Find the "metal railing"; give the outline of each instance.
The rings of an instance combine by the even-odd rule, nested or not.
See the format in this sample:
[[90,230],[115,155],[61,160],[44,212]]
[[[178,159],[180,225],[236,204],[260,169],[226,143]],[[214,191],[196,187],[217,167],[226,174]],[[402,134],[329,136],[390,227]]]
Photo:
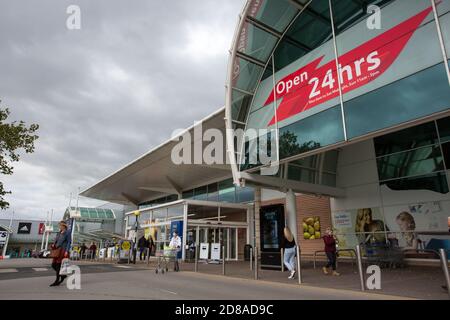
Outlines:
[[[335,252],[337,253],[336,260],[336,267],[338,264],[338,256],[340,252],[351,252],[352,254],[352,260],[351,258],[352,263],[352,267],[354,267],[355,262],[356,264],[357,256],[356,251],[353,249],[339,249]],[[316,269],[316,265],[317,255],[319,253],[325,253],[325,250],[318,250],[314,252],[313,257],[313,268]]]
[[258,280],[259,275],[258,274],[258,250],[257,246],[255,246],[254,251],[254,279],[257,280]]
[[301,260],[301,251],[299,246],[297,244],[296,248],[297,260],[298,280],[298,283],[301,284],[302,284],[302,277]]

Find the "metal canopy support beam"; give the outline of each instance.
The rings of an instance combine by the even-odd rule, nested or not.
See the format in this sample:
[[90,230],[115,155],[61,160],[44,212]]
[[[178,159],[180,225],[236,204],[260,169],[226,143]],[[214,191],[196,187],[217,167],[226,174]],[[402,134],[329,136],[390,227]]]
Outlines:
[[241,58],[259,66],[263,68],[265,68],[265,63],[244,53],[240,52],[236,52],[236,56],[237,56]]
[[168,176],[165,176],[166,179],[171,186],[176,192],[178,195],[182,194],[182,188]]
[[137,206],[139,203],[139,201],[133,197],[129,195],[126,193],[122,192],[121,195],[129,202]]
[[140,187],[137,189],[148,191],[158,192],[168,194],[178,193],[177,192],[174,188],[168,187],[159,187],[154,186],[150,187]]
[[270,189],[283,190],[288,191],[286,190],[292,189],[292,191],[301,193],[310,194],[326,195],[328,196],[340,198],[345,196],[345,192],[343,189],[339,188],[309,183],[269,176],[265,176],[243,172],[241,172],[241,178],[245,179],[248,183],[265,187]]

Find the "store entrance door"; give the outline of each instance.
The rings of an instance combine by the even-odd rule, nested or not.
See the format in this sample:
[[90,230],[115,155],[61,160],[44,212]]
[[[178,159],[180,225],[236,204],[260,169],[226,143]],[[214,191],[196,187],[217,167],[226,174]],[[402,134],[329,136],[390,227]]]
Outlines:
[[[211,248],[213,243],[221,243],[221,251],[223,245],[224,247],[226,260],[238,260],[239,256],[238,251],[239,253],[238,243],[239,245],[239,236],[244,237],[247,231],[246,228],[229,226],[224,227],[208,226],[190,226],[188,229],[188,234],[192,236],[193,243],[198,243],[199,246],[202,243],[209,243],[209,252],[208,256],[210,256]],[[198,231],[198,239],[195,238]],[[190,238],[188,235],[188,239]],[[195,239],[199,241],[195,241]]]

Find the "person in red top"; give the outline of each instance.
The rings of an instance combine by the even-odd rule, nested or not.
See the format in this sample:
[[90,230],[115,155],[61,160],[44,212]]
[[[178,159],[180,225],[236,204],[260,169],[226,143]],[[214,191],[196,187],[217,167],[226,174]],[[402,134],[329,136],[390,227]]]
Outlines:
[[337,276],[341,275],[336,271],[336,245],[338,241],[334,235],[332,230],[330,226],[326,228],[325,236],[323,236],[323,240],[325,244],[325,250],[324,248],[327,258],[327,262],[326,266],[323,267],[323,270],[324,274],[329,274],[328,269],[331,265],[333,272],[332,270],[332,275]]

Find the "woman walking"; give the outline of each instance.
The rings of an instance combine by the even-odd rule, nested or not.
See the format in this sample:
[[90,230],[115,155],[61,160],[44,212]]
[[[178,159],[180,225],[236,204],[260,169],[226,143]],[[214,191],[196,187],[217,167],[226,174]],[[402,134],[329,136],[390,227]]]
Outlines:
[[284,249],[284,263],[290,272],[289,279],[293,279],[296,273],[295,266],[296,244],[294,237],[291,232],[289,228],[285,227],[284,230],[284,237],[283,241],[282,246]]
[[67,276],[64,275],[62,276],[59,274],[62,262],[62,260],[68,256],[70,241],[70,235],[68,231],[67,232],[68,226],[64,221],[60,221],[59,226],[60,231],[59,231],[51,248],[52,250],[51,255],[53,259],[52,262],[52,267],[56,273],[56,278],[54,282],[49,286],[59,286],[64,280]]
[[337,276],[341,275],[336,271],[336,257],[337,259],[336,248],[337,240],[335,236],[333,234],[331,227],[327,227],[325,237],[324,235],[323,240],[325,244],[325,250],[324,248],[327,258],[327,262],[326,266],[323,267],[323,270],[324,274],[328,274],[328,268],[332,266],[332,275]]

